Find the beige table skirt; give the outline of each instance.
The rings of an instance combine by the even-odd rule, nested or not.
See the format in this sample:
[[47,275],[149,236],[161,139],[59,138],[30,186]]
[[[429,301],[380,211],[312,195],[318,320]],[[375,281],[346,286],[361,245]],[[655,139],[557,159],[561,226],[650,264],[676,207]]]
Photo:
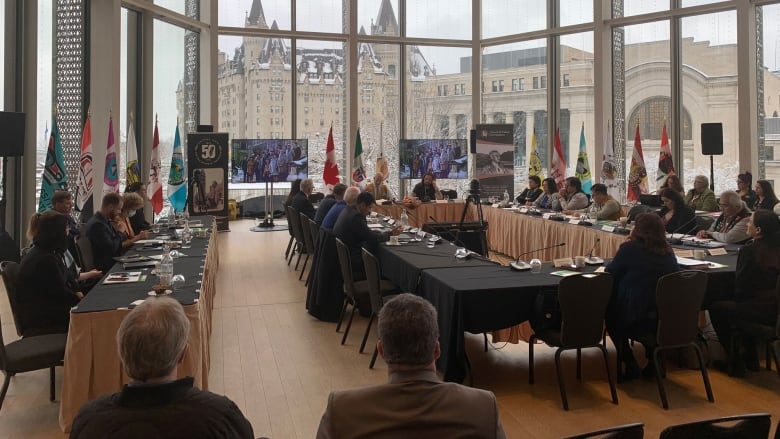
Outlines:
[[[75,417],[83,404],[99,396],[117,392],[130,380],[123,371],[117,350],[116,333],[128,309],[86,313],[72,313],[70,323],[65,355],[63,381],[59,419],[63,432],[69,432]],[[212,327],[212,314],[219,260],[216,233],[212,233],[209,244],[198,303],[183,307],[191,325],[187,353],[178,371],[180,377],[191,376],[195,378],[195,386],[204,389],[208,389],[208,377],[210,365],[210,339]]]
[[[448,203],[427,203],[419,205],[412,210],[401,205],[376,205],[373,210],[377,213],[395,218],[399,218],[401,214],[402,210],[406,209],[409,217],[409,225],[413,227],[420,227],[427,223],[432,223],[431,217],[435,218],[437,222],[443,223],[450,222],[459,222],[466,206],[465,202],[459,201]],[[473,205],[469,205],[466,216],[465,221],[469,222],[475,220],[474,209]]]

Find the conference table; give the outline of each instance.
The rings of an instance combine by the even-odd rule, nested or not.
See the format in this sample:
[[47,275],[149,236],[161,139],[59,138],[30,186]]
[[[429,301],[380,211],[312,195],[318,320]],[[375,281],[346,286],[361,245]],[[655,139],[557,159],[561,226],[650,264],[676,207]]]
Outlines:
[[[62,392],[59,419],[62,430],[68,432],[79,409],[84,403],[99,396],[116,392],[130,381],[124,372],[117,351],[116,334],[122,320],[134,306],[134,302],[148,298],[153,285],[157,283],[157,276],[150,274],[150,269],[132,268],[126,270],[118,263],[108,272],[127,271],[141,271],[145,277],[138,282],[113,284],[98,283],[71,312],[69,331],[65,354]],[[207,390],[210,361],[209,348],[212,322],[211,318],[219,260],[216,234],[212,232],[216,226],[214,217],[201,217],[204,226],[211,230],[205,237],[194,237],[190,247],[177,249],[180,254],[174,261],[174,274],[182,274],[185,279],[184,283],[175,286],[172,297],[181,303],[191,324],[187,351],[178,371],[180,377],[193,376],[197,387]],[[138,246],[126,254],[160,255],[160,249],[146,251]]]
[[424,203],[411,207],[400,204],[377,205],[373,207],[373,211],[381,215],[388,216],[394,218],[400,218],[402,212],[406,209],[409,219],[409,226],[414,227],[421,227],[427,223],[435,223],[460,222],[463,215],[464,209],[466,212],[465,221],[470,222],[476,220],[476,210],[473,203],[467,204],[462,200],[454,200],[452,201],[443,201]]
[[[519,272],[475,256],[470,259],[460,259],[455,256],[456,247],[444,242],[429,250],[424,241],[407,243],[397,246],[381,245],[377,250],[383,275],[401,287],[403,291],[413,292],[429,300],[437,308],[440,332],[441,355],[437,362],[437,367],[447,381],[463,382],[468,370],[465,346],[465,332],[477,333],[493,331],[515,326],[530,319],[537,294],[542,290],[556,288],[561,278],[550,273],[558,270],[549,263],[544,264],[541,273]],[[544,230],[554,230],[548,241],[534,242],[541,247],[556,243],[565,236],[602,242],[603,248],[610,248],[615,243],[624,241],[625,235],[606,233],[598,225],[590,227],[552,221],[486,207],[485,216],[491,215],[494,221],[504,221],[507,228],[514,222],[529,222]],[[715,299],[727,296],[733,289],[734,268],[736,264],[736,246],[727,246],[728,255],[707,257],[712,261],[726,266],[709,269],[708,298],[705,305]],[[574,243],[567,237],[568,256],[587,253],[581,250],[594,244]],[[603,250],[604,259],[614,256],[614,250]],[[594,272],[598,266],[587,266],[581,272]],[[525,233],[546,235],[538,230],[530,228]],[[504,241],[531,239],[517,235]],[[695,248],[682,246],[683,250]]]

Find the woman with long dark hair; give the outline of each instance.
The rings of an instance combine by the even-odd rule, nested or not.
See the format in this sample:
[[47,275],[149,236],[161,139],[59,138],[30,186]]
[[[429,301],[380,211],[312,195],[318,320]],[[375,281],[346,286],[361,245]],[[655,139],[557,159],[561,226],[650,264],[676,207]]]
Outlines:
[[[642,213],[635,218],[635,226],[625,243],[620,246],[614,258],[606,267],[606,271],[613,274],[615,282],[613,296],[606,314],[606,323],[607,329],[617,348],[619,365],[618,375],[620,382],[640,377],[640,370],[627,339],[642,334],[654,333],[657,325],[657,314],[655,296],[657,279],[662,276],[679,270],[675,255],[666,240],[664,226],[659,216],[654,213]],[[646,346],[647,356],[652,352],[652,346]],[[649,368],[646,373],[651,374],[653,370]]]
[[664,206],[658,213],[664,224],[666,232],[671,233],[679,233],[688,234],[695,231],[696,227],[695,217],[695,213],[690,207],[686,205],[682,196],[675,190],[671,188],[661,190],[660,198]]
[[68,332],[70,308],[78,303],[83,296],[79,286],[78,279],[74,279],[65,262],[65,255],[68,245],[68,221],[65,216],[54,211],[47,211],[40,215],[33,240],[33,247],[21,261],[17,287],[18,292],[19,316],[23,327],[43,333]]
[[770,182],[766,180],[757,180],[755,188],[756,197],[754,205],[749,207],[756,210],[760,209],[773,210],[775,206],[779,202],[777,197]]
[[560,197],[557,185],[553,178],[545,178],[542,182],[542,193],[532,202],[527,202],[528,205],[544,209],[552,209],[553,205],[553,201]]
[[292,201],[295,195],[301,191],[301,185],[302,179],[297,179],[291,183],[291,189],[285,202],[283,203],[284,207],[292,206]]
[[739,249],[735,278],[735,292],[731,300],[714,302],[710,308],[710,316],[719,340],[727,351],[734,366],[732,373],[739,376],[744,375],[745,369],[758,370],[758,358],[754,339],[743,335],[739,341],[742,352],[729,352],[730,347],[732,322],[736,320],[746,320],[773,327],[777,320],[777,308],[775,288],[780,270],[780,220],[771,210],[759,209],[754,212],[748,223],[748,234],[754,239]]

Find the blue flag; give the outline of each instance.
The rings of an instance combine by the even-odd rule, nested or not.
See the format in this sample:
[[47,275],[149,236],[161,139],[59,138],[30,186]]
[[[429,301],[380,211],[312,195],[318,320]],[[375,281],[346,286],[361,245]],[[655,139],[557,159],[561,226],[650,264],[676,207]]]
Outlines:
[[57,189],[67,189],[67,176],[64,164],[62,144],[59,131],[57,125],[56,115],[53,119],[52,127],[49,139],[46,158],[41,181],[41,189],[39,201],[38,211],[42,212],[52,208],[52,197]]
[[179,134],[178,123],[175,132],[173,147],[172,157],[169,174],[168,185],[168,198],[172,206],[176,212],[182,212],[186,206],[187,196],[187,186],[185,183],[185,165],[183,157],[183,151]]
[[577,162],[575,171],[575,175],[582,183],[582,190],[586,195],[591,193],[592,180],[587,152],[584,131],[584,122],[583,124],[580,136],[579,149]]

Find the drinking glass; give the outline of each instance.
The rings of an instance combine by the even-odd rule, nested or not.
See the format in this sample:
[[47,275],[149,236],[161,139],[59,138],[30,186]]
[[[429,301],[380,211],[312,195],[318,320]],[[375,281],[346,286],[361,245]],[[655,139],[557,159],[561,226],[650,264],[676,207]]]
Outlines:
[[415,239],[419,242],[420,242],[425,238],[426,234],[426,232],[422,230],[418,230],[417,234],[416,235],[417,238]]
[[152,230],[154,234],[158,234],[160,231],[160,224],[159,222],[155,222],[152,226]]
[[541,272],[542,266],[542,262],[538,259],[534,258],[536,259],[532,259],[529,263],[531,267],[531,273],[537,274]]

